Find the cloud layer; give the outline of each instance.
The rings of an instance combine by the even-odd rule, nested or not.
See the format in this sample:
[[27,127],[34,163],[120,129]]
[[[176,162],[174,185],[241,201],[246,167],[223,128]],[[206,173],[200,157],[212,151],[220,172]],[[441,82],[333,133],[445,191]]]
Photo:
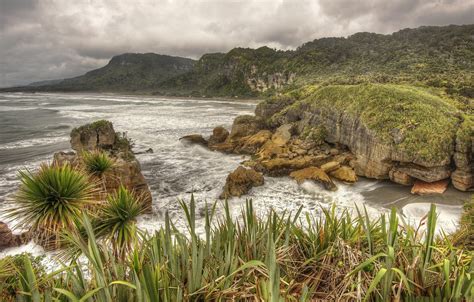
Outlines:
[[0,87],[25,84],[34,81],[70,77],[104,65],[114,55],[126,52],[150,52],[198,58],[204,53],[226,51],[236,46],[257,47],[264,45],[284,49],[292,49],[307,41],[326,36],[345,36],[361,31],[388,33],[404,28],[425,25],[474,24],[474,2],[462,0],[362,0],[358,1],[344,0],[142,0],[77,0],[73,1],[55,0],[0,0]]

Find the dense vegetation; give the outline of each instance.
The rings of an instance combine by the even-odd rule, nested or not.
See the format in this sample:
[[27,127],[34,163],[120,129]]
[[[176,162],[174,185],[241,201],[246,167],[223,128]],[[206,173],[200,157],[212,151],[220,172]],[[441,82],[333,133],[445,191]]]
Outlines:
[[[79,227],[83,232],[68,232],[63,237],[70,247],[62,252],[62,259],[70,264],[48,274],[38,261],[26,255],[0,259],[3,301],[13,301],[15,297],[23,301],[165,301],[247,300],[280,301],[307,301],[311,299],[369,301],[413,301],[422,297],[436,301],[458,301],[474,297],[474,272],[473,251],[451,245],[451,237],[435,237],[436,213],[434,205],[422,223],[427,228],[405,225],[394,211],[377,219],[370,219],[364,214],[352,215],[346,211],[336,215],[335,208],[322,209],[319,218],[298,211],[295,215],[270,213],[263,218],[257,217],[250,200],[242,211],[242,221],[232,221],[228,205],[224,206],[224,215],[214,224],[216,204],[205,210],[204,234],[200,237],[196,228],[196,209],[192,197],[190,203],[180,202],[187,217],[188,233],[180,233],[166,215],[164,227],[152,236],[140,233],[122,237],[131,248],[120,249],[124,254],[115,253],[123,242],[114,246],[114,237],[96,237],[94,225],[85,214]],[[118,218],[118,213],[109,212]],[[104,230],[116,229],[111,226]],[[127,226],[133,227],[129,220]]]
[[272,94],[276,91],[291,89],[307,84],[354,84],[367,82],[386,83],[403,83],[441,88],[451,95],[474,98],[473,72],[474,68],[474,25],[455,26],[455,25],[440,27],[422,27],[414,29],[406,29],[387,35],[368,33],[357,33],[347,38],[322,38],[306,43],[293,51],[281,51],[263,47],[256,49],[236,48],[226,53],[204,54],[198,62],[187,59],[149,54],[137,55],[126,54],[114,57],[108,65],[100,69],[92,71],[81,77],[66,80],[59,84],[22,88],[29,90],[70,90],[125,91],[161,94],[205,96],[255,96]]
[[149,91],[156,84],[189,71],[193,68],[195,61],[191,59],[164,55],[160,55],[152,53],[140,54],[127,53],[118,56],[114,56],[106,66],[89,72],[81,76],[64,80],[57,83],[31,87],[26,87],[27,90],[78,91],[139,92]]

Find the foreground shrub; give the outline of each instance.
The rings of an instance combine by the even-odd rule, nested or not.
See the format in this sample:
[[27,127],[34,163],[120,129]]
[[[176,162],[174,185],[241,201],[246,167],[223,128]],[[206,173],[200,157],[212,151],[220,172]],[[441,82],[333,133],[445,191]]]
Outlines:
[[75,225],[82,212],[86,205],[90,203],[95,190],[95,186],[83,172],[73,169],[69,164],[61,165],[52,165],[42,164],[38,172],[24,171],[20,171],[21,184],[18,192],[15,197],[16,202],[14,207],[7,210],[7,217],[16,221],[19,226],[25,227],[30,226],[33,234],[38,241],[47,246],[51,245],[55,246],[59,246],[59,234],[62,229],[75,229]]
[[122,185],[112,194],[108,195],[106,203],[100,211],[99,216],[95,225],[95,232],[98,237],[105,237],[114,248],[114,254],[121,257],[125,255],[130,249],[133,243],[137,241],[138,237],[136,226],[136,219],[146,210],[142,205],[141,197],[128,190]]
[[193,198],[190,203],[180,202],[187,219],[188,233],[179,233],[167,214],[162,228],[152,236],[144,235],[143,242],[132,246],[126,257],[116,257],[108,242],[97,239],[87,216],[82,219],[87,236],[74,235],[69,238],[87,260],[85,267],[77,255],[70,255],[71,265],[51,274],[48,280],[37,281],[32,291],[17,292],[20,299],[37,293],[43,297],[65,300],[118,301],[333,301],[471,301],[474,296],[474,274],[473,251],[455,248],[447,238],[435,236],[436,214],[434,205],[419,227],[406,226],[399,218],[395,210],[377,219],[370,219],[364,212],[354,215],[346,210],[337,215],[335,207],[321,210],[320,215],[301,214],[301,209],[293,215],[271,212],[262,218],[256,215],[251,201],[247,202],[239,222],[232,219],[229,207],[225,204],[222,216],[217,216],[216,205],[204,210],[204,230],[197,229],[196,220],[196,208]]

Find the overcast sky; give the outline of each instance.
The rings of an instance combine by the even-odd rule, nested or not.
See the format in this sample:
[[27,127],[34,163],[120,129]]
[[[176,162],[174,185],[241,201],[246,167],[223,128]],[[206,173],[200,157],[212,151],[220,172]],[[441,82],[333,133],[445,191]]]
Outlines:
[[276,48],[291,49],[307,41],[326,36],[345,36],[361,31],[388,33],[404,28],[425,25],[474,24],[474,0],[362,0],[358,1],[344,0],[71,0],[0,0],[0,87],[25,84],[35,81],[71,77],[102,66],[114,55],[126,52],[149,52],[198,58],[205,52],[224,52],[236,46],[255,47],[266,45]]

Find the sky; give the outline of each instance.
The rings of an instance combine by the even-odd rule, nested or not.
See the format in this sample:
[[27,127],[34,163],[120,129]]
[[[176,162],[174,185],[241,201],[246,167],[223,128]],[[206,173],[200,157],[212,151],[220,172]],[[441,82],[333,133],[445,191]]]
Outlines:
[[363,31],[382,33],[391,33],[401,29],[429,25],[474,24],[474,0],[362,0],[358,1],[344,0],[71,0],[0,0],[0,87],[28,84],[35,81],[65,78],[80,75],[88,71],[106,65],[112,56],[126,52],[155,53],[182,56],[198,59],[202,54],[212,52],[225,52],[235,47],[259,47],[264,45],[280,49],[293,49],[305,42],[323,37],[336,36],[346,36]]

